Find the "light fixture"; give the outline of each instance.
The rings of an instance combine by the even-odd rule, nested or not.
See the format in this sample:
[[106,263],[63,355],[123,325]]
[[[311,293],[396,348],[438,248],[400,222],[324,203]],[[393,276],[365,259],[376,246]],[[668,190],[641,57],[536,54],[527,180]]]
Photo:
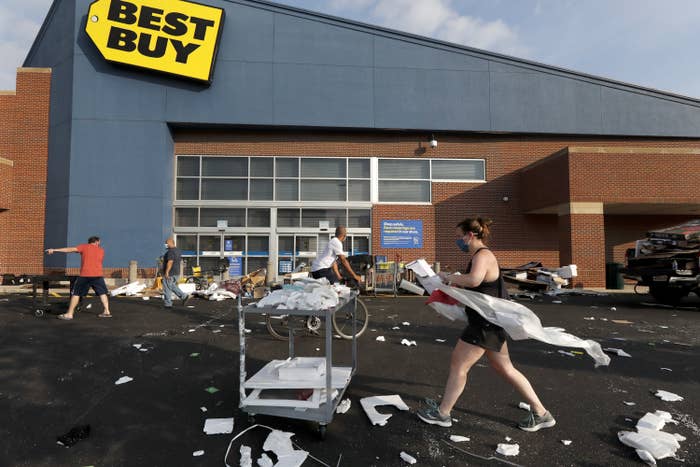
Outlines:
[[429,143],[431,148],[435,148],[438,146],[438,142],[434,135],[431,135],[431,138],[430,143]]

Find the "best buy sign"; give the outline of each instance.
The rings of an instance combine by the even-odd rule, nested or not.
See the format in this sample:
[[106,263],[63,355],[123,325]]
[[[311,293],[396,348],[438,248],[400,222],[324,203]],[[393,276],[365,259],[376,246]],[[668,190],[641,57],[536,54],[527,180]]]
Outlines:
[[90,5],[85,31],[106,60],[204,81],[210,82],[224,19],[224,9],[182,0],[97,0]]

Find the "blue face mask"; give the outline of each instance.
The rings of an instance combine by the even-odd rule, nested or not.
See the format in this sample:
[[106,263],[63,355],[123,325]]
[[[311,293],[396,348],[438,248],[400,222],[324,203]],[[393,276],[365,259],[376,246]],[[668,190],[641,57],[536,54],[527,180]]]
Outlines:
[[463,238],[460,238],[455,241],[455,242],[457,246],[461,251],[465,252],[469,252],[469,245],[465,242],[464,242]]

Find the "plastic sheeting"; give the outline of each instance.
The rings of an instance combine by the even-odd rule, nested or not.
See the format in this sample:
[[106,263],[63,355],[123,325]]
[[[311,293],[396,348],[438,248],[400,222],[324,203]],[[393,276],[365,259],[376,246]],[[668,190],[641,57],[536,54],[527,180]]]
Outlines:
[[325,279],[321,280],[306,279],[297,282],[293,285],[279,290],[275,290],[269,295],[257,302],[257,307],[276,307],[281,310],[285,309],[308,310],[325,310],[334,307],[338,305],[341,297],[345,297],[350,295],[351,290],[347,287],[337,284],[329,285]]

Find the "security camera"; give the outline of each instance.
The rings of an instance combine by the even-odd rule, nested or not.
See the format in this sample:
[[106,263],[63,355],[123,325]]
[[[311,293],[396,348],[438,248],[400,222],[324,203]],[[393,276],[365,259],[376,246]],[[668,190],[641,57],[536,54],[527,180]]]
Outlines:
[[438,146],[438,142],[434,137],[432,140],[431,138],[430,144],[429,142],[431,148],[436,148]]

